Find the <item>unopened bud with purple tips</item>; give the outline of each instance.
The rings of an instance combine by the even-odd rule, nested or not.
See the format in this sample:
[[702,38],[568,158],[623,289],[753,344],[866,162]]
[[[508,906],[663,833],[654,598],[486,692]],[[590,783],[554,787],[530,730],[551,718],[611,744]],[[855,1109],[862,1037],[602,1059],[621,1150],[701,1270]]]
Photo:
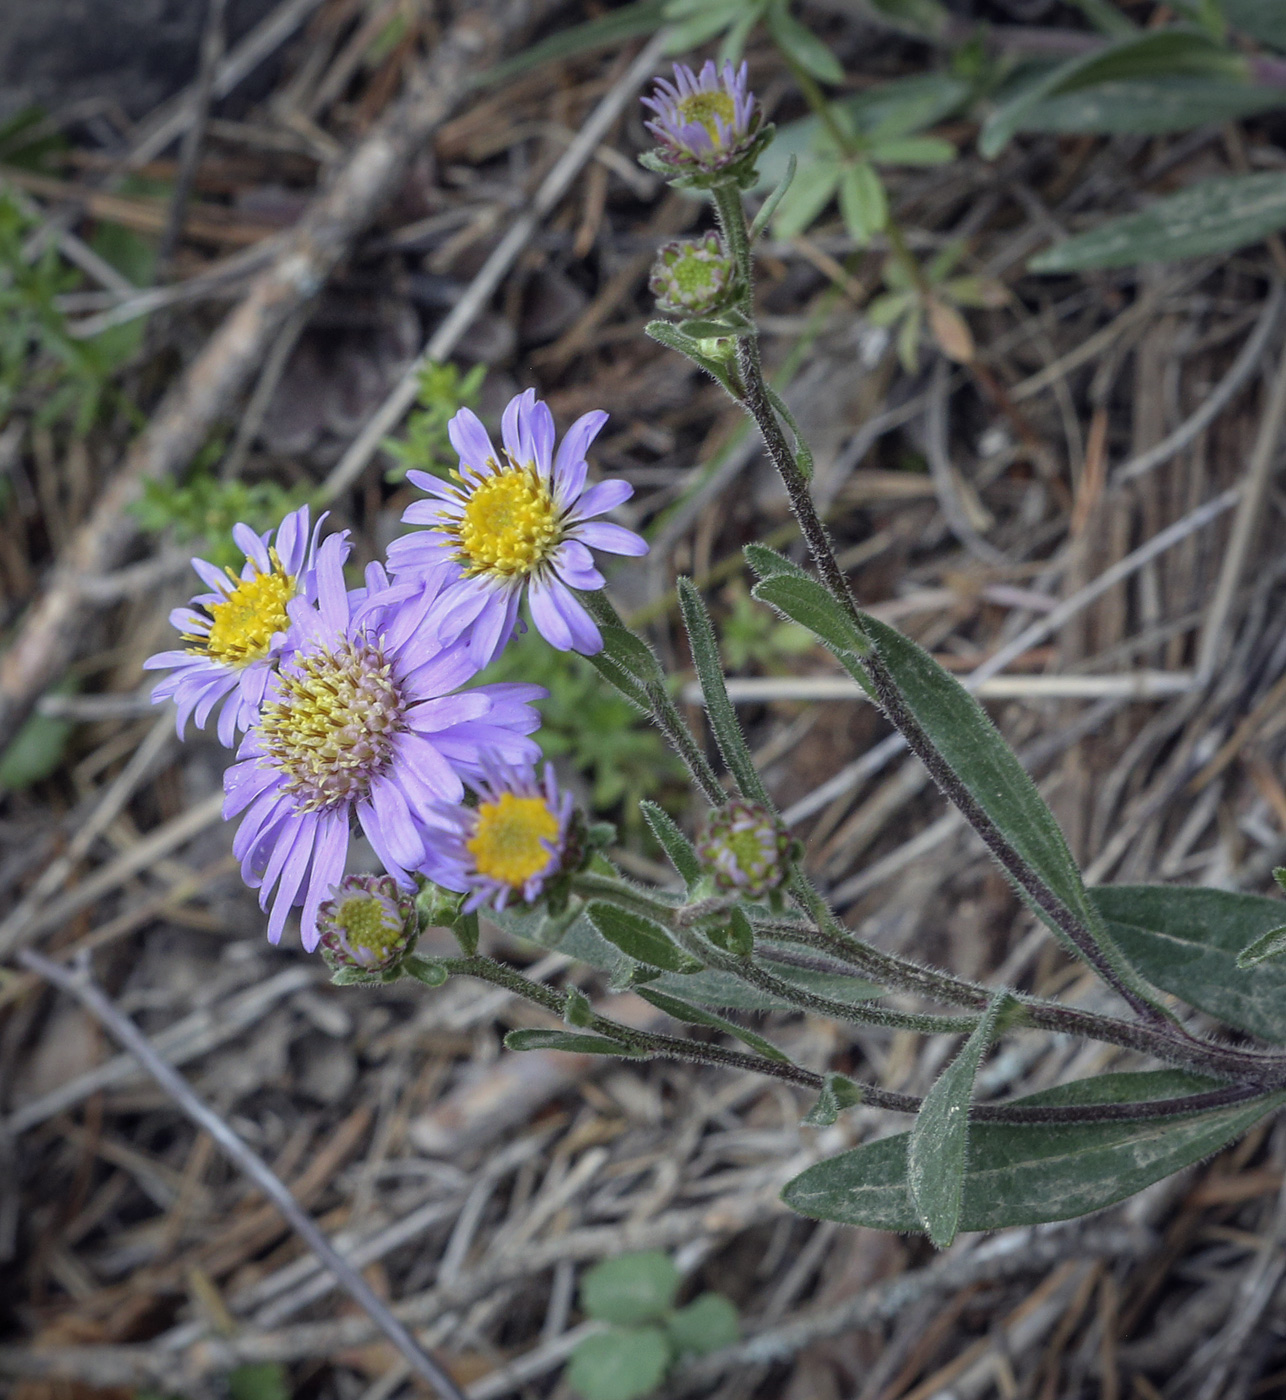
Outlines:
[[711,231],[700,239],[673,240],[660,247],[650,280],[650,289],[657,300],[658,309],[665,314],[688,318],[708,316],[725,309],[735,297],[736,285],[735,268],[718,235]]
[[759,804],[743,799],[734,799],[710,815],[705,834],[698,843],[698,853],[703,865],[719,889],[758,899],[783,886],[789,874],[790,837],[776,817]]
[[420,931],[414,892],[401,889],[393,877],[386,875],[347,875],[332,891],[331,898],[322,903],[319,910],[320,951],[333,973],[381,975],[395,970],[413,948]]
[[720,175],[757,154],[767,138],[762,109],[748,85],[747,68],[744,62],[737,68],[727,61],[720,68],[710,59],[697,74],[685,65],[674,64],[674,83],[658,78],[652,96],[641,99],[654,118],[644,124],[659,143],[649,163],[671,175]]

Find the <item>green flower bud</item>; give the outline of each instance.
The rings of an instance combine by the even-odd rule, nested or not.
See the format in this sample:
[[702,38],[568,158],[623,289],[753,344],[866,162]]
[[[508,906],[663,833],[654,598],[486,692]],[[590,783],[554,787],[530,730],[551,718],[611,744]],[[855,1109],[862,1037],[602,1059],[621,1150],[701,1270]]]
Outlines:
[[333,973],[381,975],[394,971],[413,947],[420,932],[414,893],[402,890],[393,877],[386,875],[347,875],[332,891],[332,896],[319,908],[320,951]]
[[659,251],[649,284],[659,309],[665,314],[687,318],[711,315],[723,309],[732,301],[735,291],[735,269],[717,234],[710,232],[700,239],[677,240],[664,244]]
[[720,890],[759,898],[781,887],[788,877],[789,836],[774,815],[758,804],[744,799],[734,799],[711,815],[704,835],[698,843],[698,853],[705,868]]

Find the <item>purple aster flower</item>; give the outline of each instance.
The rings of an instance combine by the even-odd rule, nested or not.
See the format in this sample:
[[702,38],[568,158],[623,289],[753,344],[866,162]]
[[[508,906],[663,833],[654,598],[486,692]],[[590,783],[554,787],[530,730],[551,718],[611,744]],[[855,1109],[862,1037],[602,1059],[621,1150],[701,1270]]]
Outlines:
[[524,586],[534,625],[555,648],[593,654],[603,647],[599,630],[573,590],[594,591],[605,585],[589,549],[638,557],[649,549],[641,537],[619,525],[594,519],[618,506],[634,493],[629,483],[611,479],[586,488],[588,448],[608,418],[603,411],[588,412],[573,424],[555,453],[555,427],[550,409],[529,390],[511,400],[502,418],[503,452],[498,454],[481,422],[468,408],[459,410],[447,427],[462,465],[454,483],[418,471],[408,472],[409,479],[435,499],[412,503],[402,521],[431,528],[393,540],[387,553],[394,574],[424,575],[443,573],[448,580],[441,606],[459,632],[469,627],[471,653],[481,667],[496,656],[511,636]]
[[726,892],[739,891],[751,897],[760,897],[781,886],[789,874],[787,859],[790,848],[790,838],[775,816],[757,803],[737,797],[710,815],[705,834],[698,843],[698,855],[718,888]]
[[686,65],[674,64],[674,83],[658,77],[653,95],[641,100],[654,114],[654,120],[644,123],[660,144],[657,154],[668,165],[697,169],[710,173],[724,169],[754,148],[762,121],[762,111],[753,93],[748,89],[747,66],[744,62],[736,70],[730,61],[717,68],[713,60],[708,60],[697,75]]
[[212,591],[192,597],[189,607],[172,610],[169,621],[181,632],[187,648],[155,654],[144,663],[145,670],[170,669],[172,673],[159,681],[152,694],[154,704],[171,697],[177,704],[177,732],[182,739],[190,717],[203,728],[214,707],[223,699],[217,729],[220,742],[232,748],[237,733],[253,725],[271,674],[276,669],[288,627],[288,605],[296,596],[311,597],[314,563],[323,515],[309,536],[309,508],[305,505],[285,517],[272,540],[272,530],[260,536],[242,522],[233,527],[233,539],[247,559],[239,575],[195,557],[191,565]]
[[512,898],[530,904],[539,898],[546,883],[574,862],[579,853],[573,830],[573,800],[570,793],[560,793],[551,766],[546,763],[542,780],[531,766],[512,768],[495,767],[482,781],[473,784],[480,798],[476,807],[438,808],[442,829],[435,833],[425,874],[442,886],[469,895],[462,908],[468,913],[486,904],[501,911]]
[[267,936],[277,943],[290,907],[300,902],[303,943],[310,952],[318,944],[317,909],[343,877],[352,826],[359,825],[390,875],[406,888],[425,857],[426,813],[438,805],[462,800],[463,778],[480,779],[487,763],[528,763],[539,751],[527,736],[540,721],[528,702],[547,693],[539,686],[508,684],[458,690],[478,671],[465,642],[444,643],[440,631],[441,577],[387,586],[377,565],[367,571],[366,588],[347,592],[342,573],[343,542],[332,535],[317,552],[316,602],[298,597],[290,606],[291,647],[268,687],[257,721],[242,740],[237,762],[225,772],[225,819],[245,814],[233,845],[247,883],[260,890],[261,908],[273,899]]

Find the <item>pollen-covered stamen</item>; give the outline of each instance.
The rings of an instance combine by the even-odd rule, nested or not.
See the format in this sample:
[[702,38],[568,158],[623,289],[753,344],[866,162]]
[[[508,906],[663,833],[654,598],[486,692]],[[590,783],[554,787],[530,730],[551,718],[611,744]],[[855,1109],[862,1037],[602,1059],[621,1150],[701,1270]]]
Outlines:
[[682,120],[686,122],[697,122],[705,128],[713,142],[719,139],[719,122],[730,128],[735,120],[736,112],[732,97],[723,90],[710,91],[697,91],[680,99],[677,105]]
[[288,628],[287,606],[296,593],[296,578],[285,571],[275,549],[270,549],[271,570],[262,574],[256,567],[250,578],[242,578],[227,569],[232,586],[223,601],[206,605],[212,621],[207,634],[185,633],[183,637],[191,653],[206,655],[229,666],[242,667],[269,654],[274,635]]
[[558,840],[560,821],[543,798],[521,796],[503,791],[495,801],[482,801],[478,807],[475,833],[465,844],[480,875],[508,884],[517,889],[548,867],[553,854],[550,844]]
[[466,485],[467,497],[462,516],[444,520],[443,525],[456,539],[459,557],[469,575],[490,574],[512,577],[531,574],[553,550],[562,538],[560,514],[548,485],[532,465],[522,466],[507,457],[507,464],[488,476],[470,478]]
[[285,789],[293,794],[299,811],[315,811],[362,799],[391,760],[395,734],[404,727],[404,700],[379,645],[375,641],[345,639],[334,651],[322,647],[301,658],[292,672],[281,674],[275,698],[265,704],[258,730],[266,760],[286,775]]

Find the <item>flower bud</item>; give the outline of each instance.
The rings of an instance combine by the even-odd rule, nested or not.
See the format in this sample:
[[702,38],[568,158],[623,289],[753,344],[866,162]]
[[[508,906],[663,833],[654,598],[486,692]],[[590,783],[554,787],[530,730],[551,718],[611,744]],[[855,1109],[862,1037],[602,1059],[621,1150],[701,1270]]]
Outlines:
[[749,87],[745,62],[737,70],[727,61],[719,69],[711,59],[697,74],[684,65],[674,64],[674,83],[658,78],[652,97],[641,99],[655,117],[644,124],[660,144],[651,155],[657,166],[677,176],[692,173],[711,175],[723,174],[743,159],[754,157],[762,147],[763,112]]
[[661,245],[649,284],[660,311],[666,314],[688,318],[712,315],[725,308],[731,300],[734,291],[735,269],[717,234],[710,232],[703,239],[677,240]]
[[775,816],[758,804],[744,799],[734,799],[711,815],[704,835],[698,843],[698,855],[718,888],[726,892],[738,892],[754,898],[761,897],[780,887],[787,879],[790,838]]
[[420,930],[413,892],[402,890],[394,878],[387,875],[347,875],[332,891],[332,896],[319,907],[320,950],[332,972],[382,973],[394,969],[413,948]]

